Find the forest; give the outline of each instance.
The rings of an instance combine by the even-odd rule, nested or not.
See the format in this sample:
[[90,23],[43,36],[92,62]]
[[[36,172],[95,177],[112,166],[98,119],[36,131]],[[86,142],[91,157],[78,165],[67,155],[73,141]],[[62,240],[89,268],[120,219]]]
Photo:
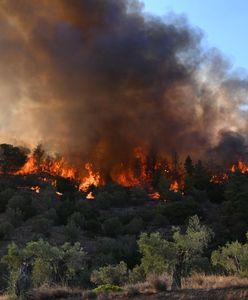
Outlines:
[[[150,170],[150,186],[146,183],[127,187],[110,180],[98,186],[91,184],[82,190],[77,180],[44,170],[43,165],[45,160],[51,164],[52,158],[47,156],[39,144],[32,153],[26,149],[7,144],[0,144],[0,150],[0,262],[0,285],[2,294],[16,295],[27,299],[30,292],[46,288],[64,287],[85,290],[85,298],[77,299],[93,299],[102,293],[121,293],[125,290],[127,294],[133,296],[140,292],[140,287],[148,282],[156,291],[177,290],[185,287],[186,281],[198,276],[234,276],[242,281],[248,276],[248,173],[240,163],[228,170],[217,168],[220,172],[215,174],[204,161],[192,161],[190,156],[170,174],[161,167]],[[20,171],[27,162],[31,154],[38,168],[26,174]],[[178,184],[176,189],[170,188],[177,178]],[[175,161],[171,164],[175,167]]]

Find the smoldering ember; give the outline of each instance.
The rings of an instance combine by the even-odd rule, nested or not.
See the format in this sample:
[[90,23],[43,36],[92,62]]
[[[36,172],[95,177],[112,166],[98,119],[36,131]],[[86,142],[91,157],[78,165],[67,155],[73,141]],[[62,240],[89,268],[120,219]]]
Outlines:
[[[246,239],[248,228],[248,138],[248,110],[243,108],[247,106],[248,76],[233,69],[227,58],[217,49],[206,45],[204,32],[184,16],[172,13],[159,17],[145,12],[143,2],[136,0],[0,0],[0,101],[1,105],[0,128],[0,287],[3,297],[22,297],[21,299],[53,299],[57,293],[61,299],[144,299],[162,296],[177,299],[177,289],[183,288],[182,299],[217,298],[215,288],[220,288],[220,296],[227,288],[229,299],[245,299],[248,295],[248,244]],[[196,293],[194,289],[199,289],[202,296]],[[233,284],[240,286],[233,291]]]

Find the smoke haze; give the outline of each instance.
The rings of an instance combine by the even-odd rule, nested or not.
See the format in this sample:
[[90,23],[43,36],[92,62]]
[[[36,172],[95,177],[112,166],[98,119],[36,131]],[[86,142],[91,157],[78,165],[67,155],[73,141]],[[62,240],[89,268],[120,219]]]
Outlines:
[[11,141],[33,145],[42,142],[50,149],[74,159],[78,158],[82,161],[92,161],[108,170],[112,165],[128,161],[136,146],[164,155],[170,153],[174,149],[183,154],[192,154],[200,157],[212,149],[220,156],[226,151],[237,151],[243,154],[239,147],[246,149],[247,137],[247,114],[239,108],[247,99],[247,78],[232,74],[229,64],[217,49],[204,49],[202,45],[203,33],[197,28],[190,25],[185,18],[171,14],[163,19],[142,13],[142,3],[137,1],[117,0],[0,0],[0,101],[1,105],[0,132],[2,142]]

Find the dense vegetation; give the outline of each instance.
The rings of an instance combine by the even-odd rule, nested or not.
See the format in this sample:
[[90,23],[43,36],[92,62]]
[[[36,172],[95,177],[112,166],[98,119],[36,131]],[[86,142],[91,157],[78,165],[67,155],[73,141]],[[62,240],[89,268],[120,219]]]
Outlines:
[[[158,169],[153,175],[153,188],[161,194],[161,200],[151,199],[146,188],[138,187],[126,188],[110,182],[102,187],[89,187],[95,196],[95,200],[86,200],[87,193],[78,191],[77,184],[68,179],[41,173],[26,175],[10,175],[23,165],[27,156],[28,150],[1,144],[0,163],[0,249],[1,253],[0,284],[3,292],[7,289],[14,291],[23,264],[28,265],[30,276],[29,287],[38,287],[45,284],[67,285],[92,289],[107,284],[116,288],[128,283],[143,282],[152,273],[161,274],[166,273],[171,276],[174,288],[181,288],[181,278],[189,276],[195,272],[210,274],[236,274],[240,276],[248,276],[248,244],[246,236],[248,229],[248,175],[238,171],[228,174],[228,179],[218,183],[213,182],[207,167],[199,161],[195,165],[189,157],[185,160],[185,191],[175,193],[168,190],[168,178]],[[30,188],[34,186],[40,186],[40,194]],[[36,152],[38,157],[44,154]]]

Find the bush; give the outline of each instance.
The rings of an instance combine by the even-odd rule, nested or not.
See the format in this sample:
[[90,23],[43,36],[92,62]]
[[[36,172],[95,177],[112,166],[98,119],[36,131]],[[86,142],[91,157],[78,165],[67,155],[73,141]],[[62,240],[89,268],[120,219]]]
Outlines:
[[130,204],[133,205],[138,206],[142,205],[149,199],[147,193],[142,189],[138,187],[134,187],[130,189]]
[[72,222],[78,227],[82,229],[84,229],[86,221],[84,215],[79,212],[75,212],[70,216],[69,221],[68,223]]
[[14,190],[8,188],[8,189],[5,190],[0,193],[0,213],[4,212],[5,211],[9,200],[13,197],[15,192],[14,191]]
[[80,228],[72,221],[70,221],[66,226],[64,230],[65,235],[66,239],[66,241],[73,243],[76,243],[74,242],[78,241],[80,234]]
[[121,234],[122,232],[122,223],[120,222],[118,217],[112,217],[114,218],[110,218],[104,221],[103,226],[103,230],[106,235],[112,237],[116,237],[116,236]]
[[56,211],[58,216],[58,220],[60,225],[64,225],[67,224],[68,218],[73,214],[75,210],[75,206],[74,202],[69,200],[70,199],[65,199],[67,200],[60,201],[59,203]]
[[24,221],[33,216],[35,213],[34,207],[33,207],[31,198],[27,195],[15,195],[9,200],[7,208],[14,210],[18,210],[21,212]]
[[24,218],[23,217],[22,211],[21,210],[17,208],[17,209],[8,208],[6,212],[6,215],[8,219],[14,227],[16,227],[20,226]]
[[94,289],[93,288],[93,292],[98,292],[96,293],[103,292],[110,292],[108,291],[117,292],[121,292],[124,290],[120,287],[112,284],[103,284],[105,285],[101,285]]
[[12,224],[10,222],[6,221],[5,221],[1,223],[0,226],[0,239],[5,239],[9,238],[10,233],[12,232],[14,228]]
[[[216,266],[220,266],[229,274],[234,274],[238,275],[247,276],[248,274],[248,241],[244,244],[242,244],[237,241],[234,242],[230,243],[227,243],[224,247],[219,247],[219,249],[212,252],[211,260],[213,265]],[[248,238],[248,232],[247,234],[247,240]]]
[[7,250],[7,254],[2,258],[2,262],[7,266],[9,273],[9,286],[14,287],[19,271],[21,265],[23,261],[27,261],[33,268],[31,277],[33,285],[37,287],[46,284],[50,285],[55,283],[66,284],[73,286],[79,284],[78,280],[83,272],[85,272],[85,253],[79,243],[72,245],[66,243],[61,246],[53,246],[42,240],[37,241],[32,241],[27,243],[23,248],[19,248],[15,243],[8,245]]
[[146,278],[146,274],[144,268],[142,266],[138,265],[137,266],[136,265],[130,273],[129,271],[129,282],[133,284],[144,282]]
[[122,261],[117,265],[110,265],[103,267],[99,268],[99,269],[92,272],[90,280],[94,283],[98,285],[99,284],[108,284],[121,285],[125,283],[126,283],[128,276],[128,272],[126,263]]
[[143,220],[139,217],[135,218],[134,218],[129,222],[130,223],[126,225],[124,229],[125,231],[125,233],[130,234],[139,234],[144,228]]
[[46,237],[48,237],[50,234],[52,226],[52,221],[46,218],[40,217],[38,218],[36,218],[32,228],[33,232],[42,234],[43,235]]
[[157,292],[162,292],[168,290],[169,284],[169,282],[167,276],[164,275],[158,276],[155,274],[150,274],[147,279],[148,282],[151,288],[152,288]]

